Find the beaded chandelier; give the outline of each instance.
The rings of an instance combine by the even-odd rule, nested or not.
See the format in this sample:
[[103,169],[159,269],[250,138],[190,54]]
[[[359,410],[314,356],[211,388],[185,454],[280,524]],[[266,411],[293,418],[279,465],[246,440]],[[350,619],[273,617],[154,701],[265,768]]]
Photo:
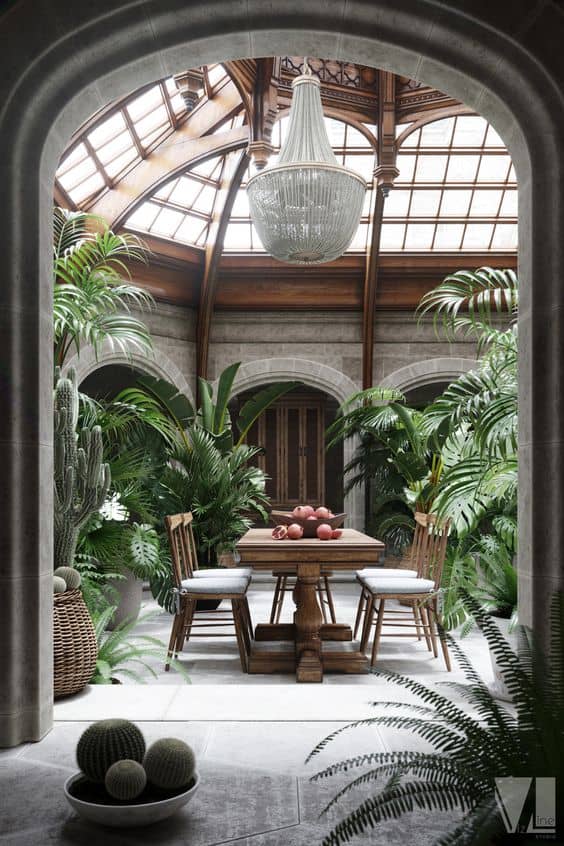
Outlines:
[[331,261],[342,255],[349,246],[359,225],[366,189],[366,182],[360,175],[338,164],[330,143],[325,125],[320,94],[320,83],[305,62],[304,73],[294,80],[288,132],[276,165],[259,172],[249,179],[247,187],[251,218],[265,250],[273,257],[287,263],[300,265],[319,264]]

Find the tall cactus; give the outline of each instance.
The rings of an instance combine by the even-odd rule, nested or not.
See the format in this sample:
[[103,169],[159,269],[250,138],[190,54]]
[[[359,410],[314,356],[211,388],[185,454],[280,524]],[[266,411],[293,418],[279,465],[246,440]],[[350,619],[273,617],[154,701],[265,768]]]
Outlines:
[[55,568],[63,566],[72,567],[80,528],[84,525],[90,514],[98,510],[105,501],[110,482],[109,466],[102,461],[103,447],[100,426],[82,430],[77,437],[76,429],[78,418],[78,388],[74,370],[69,370],[67,379],[57,375],[54,398],[54,442],[55,446],[54,471],[54,502]]

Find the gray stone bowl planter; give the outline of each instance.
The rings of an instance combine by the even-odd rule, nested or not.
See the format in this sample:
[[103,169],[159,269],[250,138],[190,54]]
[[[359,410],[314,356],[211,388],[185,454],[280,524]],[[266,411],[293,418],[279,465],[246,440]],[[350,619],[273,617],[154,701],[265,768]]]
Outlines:
[[64,785],[64,795],[75,812],[84,819],[97,824],[111,827],[128,828],[147,826],[164,820],[179,811],[192,800],[200,785],[200,773],[196,772],[194,785],[187,791],[162,800],[135,804],[101,804],[85,801],[72,795],[70,790],[74,782],[83,777],[83,773],[77,773],[67,779]]

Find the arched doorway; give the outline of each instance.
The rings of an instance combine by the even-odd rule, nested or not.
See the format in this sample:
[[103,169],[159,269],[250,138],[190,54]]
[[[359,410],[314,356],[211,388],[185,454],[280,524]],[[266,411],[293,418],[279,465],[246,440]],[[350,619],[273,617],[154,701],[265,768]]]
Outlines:
[[521,469],[520,560],[521,618],[546,634],[548,596],[562,586],[561,551],[564,539],[561,484],[564,369],[557,345],[564,334],[561,273],[564,255],[564,200],[559,179],[564,133],[564,103],[559,79],[564,73],[559,45],[564,23],[554,3],[541,4],[522,17],[500,14],[497,4],[448,6],[414,1],[397,12],[382,0],[368,4],[311,2],[305,7],[269,6],[250,0],[243,13],[237,0],[193,4],[116,2],[107,8],[73,6],[56,0],[30,38],[28,20],[38,18],[32,0],[23,0],[2,17],[7,48],[0,59],[3,110],[0,119],[0,181],[5,219],[0,236],[6,271],[2,294],[3,400],[10,412],[1,420],[0,452],[7,479],[0,533],[3,562],[0,641],[6,646],[1,669],[11,683],[2,690],[0,710],[5,716],[0,746],[41,737],[51,726],[51,546],[52,475],[50,214],[54,171],[65,141],[79,123],[111,99],[184,65],[188,54],[192,65],[238,57],[310,53],[314,43],[318,54],[345,58],[415,76],[453,94],[490,120],[510,149],[519,177],[521,309]]

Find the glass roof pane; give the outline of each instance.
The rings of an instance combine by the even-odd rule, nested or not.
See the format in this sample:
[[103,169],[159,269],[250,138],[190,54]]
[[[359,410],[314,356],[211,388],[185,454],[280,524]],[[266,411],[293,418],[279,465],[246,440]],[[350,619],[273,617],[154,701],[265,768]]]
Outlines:
[[510,168],[509,174],[508,177],[508,183],[512,183],[516,184],[517,180],[516,179],[516,173],[513,163]]
[[506,146],[505,145],[502,139],[492,126],[490,125],[487,132],[485,144],[488,147],[498,147],[502,148]]
[[518,213],[518,192],[514,189],[504,191],[504,196],[500,212],[502,216],[516,217]]
[[518,228],[516,224],[498,224],[495,228],[494,236],[492,242],[492,249],[505,249],[516,250],[518,242]]
[[346,141],[347,147],[350,147],[364,149],[373,149],[368,139],[361,132],[351,125],[347,125],[346,130]]
[[435,224],[408,224],[405,243],[405,249],[408,250],[412,249],[415,250],[429,249],[431,246],[435,229]]
[[261,241],[257,231],[256,231],[255,227],[251,224],[251,249],[256,252],[265,252]]
[[346,125],[344,122],[336,120],[332,118],[325,118],[325,123],[331,145],[334,147],[341,148],[345,146],[345,131]]
[[483,118],[478,116],[458,116],[456,120],[456,126],[453,139],[453,147],[478,147],[482,146],[488,125],[487,121]]
[[445,170],[447,163],[447,156],[439,155],[420,155],[418,158],[415,179],[416,181],[427,182],[443,181]]
[[88,139],[94,148],[97,149],[109,140],[121,132],[126,126],[125,121],[121,112],[117,112],[98,126],[87,135]]
[[175,239],[185,243],[203,246],[203,244],[208,226],[207,222],[189,215],[186,215],[181,225],[176,232]]
[[97,192],[105,186],[104,180],[98,171],[70,192],[72,198],[76,203],[86,199]]
[[166,208],[161,208],[160,212],[151,226],[151,231],[153,232],[170,238],[182,222],[184,216],[179,212],[175,210]]
[[240,189],[237,193],[232,210],[232,217],[238,217],[249,218],[250,215],[248,199],[246,190]]
[[65,190],[70,190],[74,186],[86,179],[88,176],[96,171],[96,166],[92,158],[88,157],[58,179]]
[[433,217],[437,214],[441,197],[441,190],[413,190],[410,212],[410,217]]
[[372,181],[374,168],[376,164],[374,155],[370,154],[371,155],[346,155],[344,163],[345,167],[349,168],[360,174],[366,181]]
[[450,145],[455,119],[453,118],[447,118],[445,119],[437,120],[423,126],[421,130],[421,139],[420,143],[421,147],[447,147]]
[[169,125],[169,120],[167,111],[164,105],[161,105],[145,117],[137,122],[135,126],[137,133],[142,140],[157,128],[163,125]]
[[127,167],[138,158],[137,152],[135,148],[130,148],[111,162],[105,166],[105,170],[110,178],[116,178]]
[[131,101],[127,105],[127,110],[129,115],[134,122],[142,118],[154,109],[163,104],[162,92],[159,85],[155,85],[146,92],[140,96]]
[[473,197],[470,212],[470,217],[492,217],[496,215],[498,211],[502,195],[502,190],[476,190]]
[[511,162],[509,155],[483,155],[478,173],[478,181],[505,182]]
[[140,205],[128,218],[125,225],[137,228],[148,231],[151,225],[159,211],[161,207],[156,204],[149,201]]
[[150,133],[141,139],[144,149],[147,150],[157,141],[165,135],[170,128],[170,125],[160,125],[154,132]]
[[372,190],[368,189],[365,194],[362,212],[361,217],[368,217],[371,211],[372,195]]
[[200,193],[196,198],[193,205],[193,209],[206,214],[211,215],[213,208],[217,192],[216,188],[212,186],[204,186]]
[[209,65],[207,68],[208,72],[208,76],[210,84],[213,87],[219,84],[227,75],[224,68],[220,63],[215,65]]
[[[411,126],[412,126],[412,122],[408,122],[408,123],[397,124],[396,126],[395,133],[396,139],[406,130]],[[411,135],[415,134],[417,133],[411,133],[413,134]]]
[[348,249],[348,251],[366,251],[368,231],[368,224],[361,222],[356,232]]
[[470,182],[474,181],[480,158],[479,155],[453,155],[449,157],[449,164],[447,172],[446,181],[451,182]]
[[226,230],[224,245],[224,249],[229,250],[249,250],[251,247],[251,227],[250,223],[244,223],[230,222]]
[[97,154],[100,161],[104,164],[119,155],[129,147],[130,148],[134,146],[129,131],[125,130],[106,144],[98,149]]
[[399,170],[399,174],[396,179],[396,183],[407,182],[412,182],[416,157],[412,155],[398,155],[396,165]]
[[463,249],[488,249],[493,229],[493,224],[476,224],[472,223],[467,225],[463,243]]
[[404,190],[393,188],[385,201],[384,208],[384,217],[394,217],[406,215],[408,210],[409,201],[411,193],[409,190]]
[[204,247],[206,244],[207,238],[209,234],[209,224],[205,223],[200,234],[198,236],[195,242],[194,242],[196,246]]
[[190,173],[197,174],[204,177],[218,179],[222,162],[221,158],[213,157],[190,169]]
[[451,217],[462,217],[467,215],[470,201],[472,195],[472,191],[468,189],[446,189],[443,194],[440,212],[440,216]]
[[203,187],[201,182],[183,176],[178,181],[175,187],[168,198],[170,202],[183,207],[187,209],[191,207],[194,201]]
[[57,175],[65,172],[77,164],[89,155],[88,154],[83,143],[79,143],[62,161],[57,171]]
[[405,224],[392,224],[384,223],[382,226],[380,248],[383,250],[399,250],[402,248],[405,229]]
[[[419,145],[420,139],[421,130],[417,130],[412,132],[406,137],[401,146],[402,149],[406,147],[416,147]],[[401,129],[405,129],[402,126]]]
[[154,195],[155,197],[163,200],[167,200],[174,189],[180,180],[181,179],[173,179],[163,185]]
[[464,224],[444,224],[442,223],[437,225],[434,244],[434,250],[459,250],[464,228]]

